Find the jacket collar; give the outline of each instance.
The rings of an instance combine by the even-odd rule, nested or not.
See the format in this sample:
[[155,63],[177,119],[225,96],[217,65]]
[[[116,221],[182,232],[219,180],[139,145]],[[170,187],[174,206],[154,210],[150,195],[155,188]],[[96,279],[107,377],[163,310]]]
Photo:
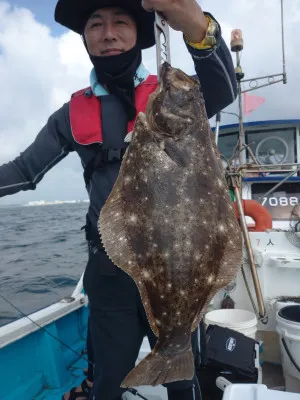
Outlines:
[[[97,97],[104,96],[109,94],[107,91],[97,80],[97,79],[94,67],[91,71],[90,76],[90,85],[94,95]],[[137,70],[135,75],[134,78],[134,83],[135,87],[139,86],[142,83],[149,77],[150,73],[144,66],[142,62]]]

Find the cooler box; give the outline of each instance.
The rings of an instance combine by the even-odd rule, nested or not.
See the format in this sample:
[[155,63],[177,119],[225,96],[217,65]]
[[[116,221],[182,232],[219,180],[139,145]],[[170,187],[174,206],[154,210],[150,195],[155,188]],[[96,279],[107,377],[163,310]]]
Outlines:
[[259,344],[253,339],[248,337],[243,334],[233,330],[215,325],[210,325],[207,329],[206,334],[205,349],[202,343],[201,356],[201,364],[197,369],[197,374],[204,399],[209,398],[216,400],[221,400],[223,396],[223,391],[217,387],[216,382],[217,378],[222,377],[232,383],[238,383],[249,384],[258,383],[259,371]]
[[270,390],[264,385],[257,385],[239,384],[235,384],[227,387],[224,393],[223,400],[300,400],[300,396],[299,394]]

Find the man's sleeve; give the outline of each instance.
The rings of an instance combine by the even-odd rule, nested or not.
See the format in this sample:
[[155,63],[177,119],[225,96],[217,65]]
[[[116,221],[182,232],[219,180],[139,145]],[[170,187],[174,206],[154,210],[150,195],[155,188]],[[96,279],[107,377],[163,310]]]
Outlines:
[[[221,28],[219,25],[219,34],[215,48],[195,48],[198,46],[192,47],[187,41],[186,44],[187,48],[193,59],[197,76],[200,82],[205,101],[208,118],[212,118],[215,114],[234,102],[237,96],[237,84],[234,66],[230,52],[221,34]],[[204,13],[210,17],[213,18],[209,13]]]
[[4,165],[0,166],[0,197],[13,194],[23,190],[34,190],[45,174],[68,154],[72,149],[66,135],[67,130],[70,130],[70,125],[68,119],[68,106],[65,105],[51,116],[46,124],[39,133],[32,144],[14,160]]

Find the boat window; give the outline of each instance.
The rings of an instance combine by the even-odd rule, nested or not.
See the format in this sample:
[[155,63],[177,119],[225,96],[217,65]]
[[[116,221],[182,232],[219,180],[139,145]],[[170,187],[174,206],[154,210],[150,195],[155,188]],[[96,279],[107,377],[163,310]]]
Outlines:
[[295,143],[295,129],[284,129],[278,130],[266,130],[246,133],[246,140],[255,156],[260,164],[269,164],[267,165],[292,163],[296,162]]

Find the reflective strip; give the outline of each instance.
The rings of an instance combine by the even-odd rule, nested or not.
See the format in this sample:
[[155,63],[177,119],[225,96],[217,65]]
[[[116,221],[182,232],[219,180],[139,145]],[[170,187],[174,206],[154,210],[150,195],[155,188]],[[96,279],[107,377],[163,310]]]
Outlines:
[[235,96],[234,91],[230,77],[226,68],[224,64],[220,58],[217,54],[215,48],[215,50],[211,52],[204,56],[202,56],[192,55],[193,58],[197,60],[205,59],[206,58],[215,56],[221,67],[227,79],[231,92],[233,101],[235,101]]
[[220,58],[217,54],[218,53],[214,53],[214,55],[218,61],[221,66],[226,77],[231,91],[233,101],[235,100],[235,96],[234,91],[230,77],[226,68],[224,64]]
[[45,174],[45,173],[51,169],[51,167],[55,165],[57,161],[59,161],[67,152],[65,151],[67,147],[66,145],[63,149],[62,147],[62,152],[56,157],[40,172],[36,175],[32,182],[33,183],[35,183],[40,176]]
[[51,161],[43,170],[36,175],[32,181],[27,181],[14,184],[0,187],[0,191],[2,189],[7,189],[23,185],[35,183],[40,176],[44,174],[58,161],[66,154],[65,148],[66,150],[67,146],[65,146],[62,150],[62,152]]
[[25,184],[29,184],[32,182],[27,181],[25,182],[23,182],[15,184],[4,186],[0,187],[0,191],[2,189],[8,189],[14,187],[20,186]]
[[197,331],[198,347],[199,354],[200,358],[200,362],[202,362],[201,351],[201,337],[200,328],[198,324]]

